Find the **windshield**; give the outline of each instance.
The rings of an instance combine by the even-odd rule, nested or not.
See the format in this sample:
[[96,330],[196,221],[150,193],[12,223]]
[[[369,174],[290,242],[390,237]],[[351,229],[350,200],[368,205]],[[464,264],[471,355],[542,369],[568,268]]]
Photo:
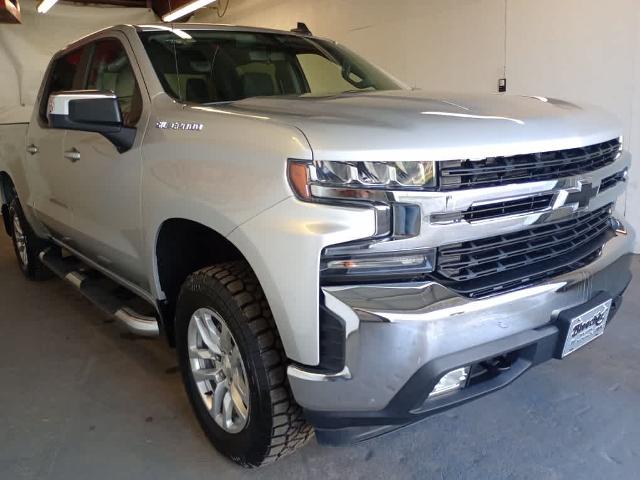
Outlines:
[[386,74],[349,50],[329,41],[285,34],[204,30],[173,30],[166,28],[162,30],[141,32],[140,36],[156,72],[166,92],[174,98],[183,101],[201,104],[239,100],[250,97],[291,95],[300,96],[325,96],[349,91],[396,90],[405,88]]

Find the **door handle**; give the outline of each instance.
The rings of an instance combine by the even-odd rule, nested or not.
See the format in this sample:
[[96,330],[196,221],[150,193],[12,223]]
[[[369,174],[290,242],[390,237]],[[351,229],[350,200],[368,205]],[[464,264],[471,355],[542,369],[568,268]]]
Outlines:
[[64,157],[71,161],[73,163],[79,161],[81,157],[80,152],[75,148],[71,148],[73,149],[64,152]]
[[39,150],[37,146],[33,144],[30,144],[26,149],[29,154],[33,155],[37,154]]

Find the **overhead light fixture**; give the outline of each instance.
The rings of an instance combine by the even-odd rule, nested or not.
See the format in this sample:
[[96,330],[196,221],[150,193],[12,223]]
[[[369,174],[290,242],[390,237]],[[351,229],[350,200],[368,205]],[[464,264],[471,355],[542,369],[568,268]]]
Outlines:
[[183,17],[195,11],[208,5],[216,2],[218,0],[195,0],[188,3],[162,16],[162,20],[165,22],[171,22],[178,19]]
[[43,0],[38,4],[37,8],[37,12],[43,14],[47,12],[56,4],[58,0]]

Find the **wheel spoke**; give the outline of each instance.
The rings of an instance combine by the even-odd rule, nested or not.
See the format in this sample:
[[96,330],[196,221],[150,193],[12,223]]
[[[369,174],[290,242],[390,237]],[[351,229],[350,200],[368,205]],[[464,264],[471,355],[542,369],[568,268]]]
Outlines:
[[223,352],[228,354],[232,352],[233,344],[232,336],[230,330],[222,323],[219,340],[219,344],[220,348]]
[[234,381],[230,383],[229,395],[233,403],[234,409],[243,420],[246,420],[248,412],[248,410],[244,396],[242,392],[238,383]]
[[198,382],[209,380],[210,381],[215,382],[219,377],[221,370],[217,368],[211,368],[209,369],[206,368],[202,369],[198,369],[192,370],[193,376],[195,381]]
[[16,234],[20,237],[22,237],[23,233],[19,220],[17,216],[15,216],[14,219],[14,230]]
[[228,390],[223,399],[223,420],[228,429],[232,425],[233,421],[233,402],[231,394]]
[[204,360],[214,360],[213,353],[208,349],[204,349],[198,348],[194,346],[189,349],[189,357],[192,358]]
[[222,353],[220,346],[220,337],[210,316],[208,320],[203,314],[195,317],[196,324],[203,341],[209,350],[216,355],[221,355]]
[[223,399],[228,390],[228,380],[225,380],[217,384],[214,391],[212,406],[213,414],[216,416],[221,414],[223,405]]
[[26,238],[23,231],[18,215],[14,213],[13,222],[13,237],[20,260],[25,266],[28,264],[28,255],[26,245]]
[[234,374],[233,382],[242,397],[242,398],[246,405],[248,401],[248,389],[246,381],[244,374],[238,371]]
[[231,355],[231,363],[233,370],[233,376],[232,381],[236,388],[240,394],[245,405],[247,405],[249,400],[248,397],[248,388],[242,361],[238,346],[237,345],[233,347]]

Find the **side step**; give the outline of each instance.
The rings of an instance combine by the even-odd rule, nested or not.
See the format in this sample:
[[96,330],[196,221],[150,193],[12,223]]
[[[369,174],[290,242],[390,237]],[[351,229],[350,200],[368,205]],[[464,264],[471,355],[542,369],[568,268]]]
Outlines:
[[[122,322],[134,334],[147,337],[154,337],[159,335],[159,326],[152,307],[135,295],[99,273],[91,269],[73,256],[63,256],[58,248],[53,247],[41,252],[39,256],[41,260],[52,272],[72,285],[84,296],[108,315]],[[147,311],[148,315],[139,313],[134,310],[134,306]]]

